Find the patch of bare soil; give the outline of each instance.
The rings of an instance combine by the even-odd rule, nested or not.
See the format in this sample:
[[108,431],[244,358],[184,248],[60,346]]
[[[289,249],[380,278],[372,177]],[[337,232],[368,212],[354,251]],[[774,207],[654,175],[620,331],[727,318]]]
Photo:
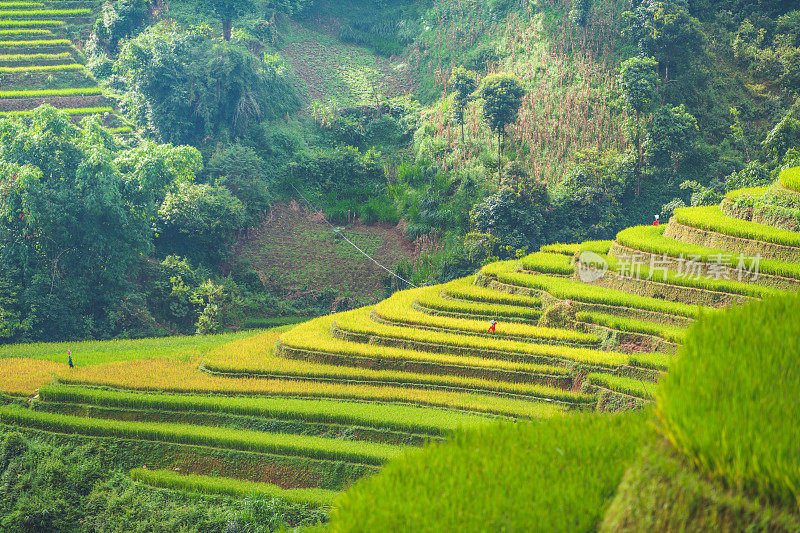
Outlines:
[[[259,227],[250,228],[239,240],[234,248],[234,255],[248,259],[266,287],[289,299],[319,295],[331,290],[338,299],[348,298],[351,304],[365,305],[379,301],[383,296],[382,275],[387,273],[345,241],[326,223],[322,213],[308,211],[295,202],[289,204],[276,204],[263,219]],[[403,237],[402,231],[391,225],[385,224],[365,225],[357,221],[342,228],[341,232],[379,263],[391,269],[402,259],[414,257],[414,244]]]

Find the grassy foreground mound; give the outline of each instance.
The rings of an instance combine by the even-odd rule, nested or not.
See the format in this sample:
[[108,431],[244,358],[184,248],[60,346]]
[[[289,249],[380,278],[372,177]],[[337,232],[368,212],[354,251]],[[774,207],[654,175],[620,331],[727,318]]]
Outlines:
[[500,424],[471,432],[461,432],[445,444],[431,446],[390,463],[380,474],[357,484],[338,501],[331,517],[330,531],[473,531],[479,524],[480,530],[526,530],[533,526],[542,531],[592,531],[602,517],[626,467],[636,454],[648,432],[646,412],[629,412],[616,415],[579,415],[538,423]]
[[686,342],[682,354],[664,380],[657,395],[657,412],[669,441],[709,476],[722,478],[730,487],[766,496],[772,501],[800,505],[800,442],[796,425],[800,412],[796,397],[800,384],[800,321],[797,316],[800,306],[800,295],[794,294],[731,310],[724,314],[699,321]]

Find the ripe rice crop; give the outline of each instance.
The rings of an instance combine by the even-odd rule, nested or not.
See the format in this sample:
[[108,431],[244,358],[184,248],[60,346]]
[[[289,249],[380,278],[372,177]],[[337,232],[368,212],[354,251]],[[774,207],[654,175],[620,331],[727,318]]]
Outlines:
[[692,318],[696,317],[699,311],[699,307],[681,303],[652,298],[633,295],[622,291],[600,287],[565,278],[561,278],[538,274],[526,274],[514,272],[516,261],[495,262],[483,267],[481,272],[488,276],[496,278],[503,283],[545,291],[559,299],[618,307],[639,309]]
[[703,206],[705,207],[683,208],[675,210],[674,218],[680,224],[709,231],[721,233],[735,237],[794,247],[800,247],[800,233],[764,225],[749,221],[728,217],[722,213],[719,206]]
[[[401,365],[405,362],[429,363],[434,373],[453,373],[466,376],[503,375],[510,373],[519,373],[520,381],[529,381],[532,374],[549,373],[551,367],[529,363],[479,357],[451,355],[444,353],[410,350],[388,346],[379,346],[342,340],[331,337],[330,333],[335,316],[326,316],[302,324],[283,334],[280,339],[283,346],[318,354],[327,354],[358,358],[377,363]],[[603,361],[614,360],[613,356],[606,358],[606,352],[582,351],[575,349],[574,353],[596,360]],[[545,352],[554,353],[558,347],[544,345],[540,348]]]
[[[474,391],[456,391],[358,383],[339,383],[327,381],[310,381],[245,377],[239,378],[215,376],[197,370],[196,363],[150,359],[118,362],[66,371],[57,376],[60,383],[100,386],[148,391],[242,395],[285,396],[395,402],[450,408],[498,415],[529,418],[543,418],[556,416],[565,410],[562,406],[512,397],[505,397]],[[509,390],[524,391],[531,387],[527,384],[500,384]]]
[[5,27],[47,26],[61,26],[65,25],[65,21],[55,20],[0,20],[0,28]]
[[540,247],[540,252],[554,253],[566,255],[571,256],[580,250],[580,244],[576,243],[570,244],[554,243],[554,244],[545,245]]
[[488,288],[474,284],[475,276],[469,276],[439,286],[443,292],[452,297],[463,300],[469,300],[484,303],[504,304],[535,308],[541,308],[541,301],[535,298],[492,290]]
[[[632,249],[659,255],[665,254],[673,258],[683,257],[687,259],[699,257],[698,261],[705,263],[713,263],[736,268],[740,259],[738,255],[730,251],[689,244],[667,238],[663,234],[667,226],[636,226],[620,231],[617,235],[617,242]],[[768,259],[761,259],[758,264],[760,273],[796,279],[800,279],[800,265],[787,262]],[[744,257],[744,268],[751,268],[753,259]],[[754,223],[738,219],[728,219],[746,224]],[[800,241],[800,233],[795,233],[796,238]]]
[[535,252],[521,259],[520,264],[524,270],[559,275],[572,275],[575,269],[571,263],[571,257],[567,255],[542,252]]
[[425,309],[467,315],[483,316],[490,318],[508,317],[517,319],[536,320],[542,315],[540,309],[502,304],[488,304],[444,298],[441,295],[441,287],[437,285],[430,288],[424,288],[417,294],[417,303]]
[[[514,383],[469,377],[391,370],[376,370],[364,368],[311,362],[274,356],[271,352],[278,337],[271,337],[262,343],[257,337],[230,343],[210,353],[204,364],[206,370],[241,376],[261,376],[273,378],[306,379],[393,386],[405,386],[476,392],[482,394],[495,394],[525,396],[533,398],[556,399],[570,403],[587,403],[595,400],[591,396],[569,393],[564,390],[530,383]],[[565,376],[569,370],[565,368],[551,368],[554,376]],[[263,351],[252,351],[259,343],[264,347]]]
[[16,2],[0,2],[0,8],[17,7],[44,7],[45,3],[35,2],[18,1]]
[[272,433],[171,423],[131,422],[103,419],[97,419],[35,411],[13,405],[0,408],[0,423],[23,426],[62,433],[72,433],[90,436],[126,438],[207,446],[263,453],[269,453],[379,465],[402,454],[402,448],[394,445],[365,441],[348,441],[292,434]]
[[583,322],[595,324],[609,328],[625,332],[647,334],[661,337],[671,342],[678,343],[683,342],[686,333],[685,329],[667,325],[654,323],[648,321],[622,317],[603,313],[579,311],[576,315],[576,320]]
[[[70,115],[83,115],[107,113],[113,112],[113,108],[105,106],[103,107],[81,108],[62,108],[58,110],[61,112]],[[0,116],[21,116],[28,115],[34,112],[36,110],[26,110],[22,111],[16,111],[0,112]]]
[[0,38],[2,38],[11,35],[27,36],[48,35],[52,35],[52,32],[50,30],[40,29],[14,29],[12,30],[0,30]]
[[18,47],[22,48],[43,47],[67,47],[71,46],[71,41],[67,39],[46,39],[44,40],[39,39],[35,40],[22,40],[0,41],[0,48],[7,48]]
[[[497,338],[477,338],[472,336],[383,324],[370,320],[368,309],[335,314],[332,318],[340,329],[359,334],[406,340],[413,340],[425,343],[447,346],[455,346],[475,349],[475,353],[495,351],[500,353],[515,354],[525,357],[540,357],[598,365],[612,368],[627,363],[627,356],[624,354],[577,347],[540,344]],[[553,329],[554,334],[561,334],[566,338],[579,338],[587,334],[570,330]],[[546,366],[540,370],[546,372],[559,372],[559,369]],[[296,331],[292,330],[283,336],[291,337]],[[483,357],[493,357],[488,352]]]
[[8,395],[21,396],[32,396],[36,390],[50,383],[55,375],[61,370],[65,368],[67,364],[29,358],[16,357],[0,359],[0,392]]
[[399,431],[437,435],[444,435],[461,427],[473,427],[493,421],[493,417],[448,410],[397,404],[381,404],[338,400],[338,401],[313,399],[209,396],[135,393],[56,385],[43,388],[40,392],[41,399],[47,402],[74,403],[131,409],[204,412],[220,412],[246,416],[299,420],[308,423],[328,423],[392,429]]
[[[411,289],[393,294],[390,298],[379,303],[374,307],[375,312],[380,318],[393,322],[424,328],[436,328],[482,335],[488,335],[489,324],[487,320],[481,320],[432,315],[413,308],[413,305],[422,289]],[[508,321],[501,321],[496,328],[496,336],[501,338],[507,336],[523,339],[531,339],[544,338],[559,339],[561,335],[565,335],[564,340],[577,339],[586,337],[571,337],[562,330],[540,327],[532,325]],[[586,339],[591,341],[595,339]]]
[[[0,74],[11,74],[25,72],[52,72],[72,70],[83,70],[84,66],[80,64],[69,64],[65,65],[43,65],[16,67],[0,67]],[[11,114],[22,115],[31,113],[31,111],[22,111],[18,112],[11,112]],[[5,111],[2,115],[7,115],[10,113]]]
[[0,18],[5,17],[11,18],[22,17],[30,19],[43,16],[67,16],[88,15],[92,13],[91,9],[85,8],[73,8],[71,9],[46,9],[24,10],[0,10]]
[[657,384],[652,382],[634,379],[626,377],[602,373],[589,373],[586,378],[588,383],[616,392],[649,400],[654,399],[657,388]]
[[0,99],[5,98],[29,98],[38,97],[61,96],[89,96],[102,94],[102,90],[98,87],[87,87],[83,88],[49,89],[16,90],[0,91]]
[[162,488],[208,494],[221,494],[238,498],[255,497],[276,498],[290,502],[305,504],[313,506],[329,506],[341,492],[317,488],[291,489],[284,489],[276,485],[260,482],[256,482],[216,476],[212,477],[192,474],[180,474],[170,470],[152,470],[137,468],[130,471],[131,478],[135,481]]
[[800,167],[796,167],[788,169],[782,171],[779,176],[779,180],[781,185],[786,188],[795,191],[800,192]]
[[796,510],[800,495],[800,460],[797,425],[800,414],[797,392],[800,388],[800,322],[796,317],[800,304],[800,294],[792,293],[731,309],[724,313],[701,317],[691,329],[684,345],[670,371],[661,381],[657,396],[657,411],[663,432],[675,448],[684,454],[691,463],[710,476],[723,479],[729,487],[754,493],[764,499]]
[[724,197],[730,200],[734,200],[746,195],[756,198],[763,196],[769,189],[769,187],[752,187],[748,188],[745,188],[733,190],[728,192]]
[[62,52],[60,53],[47,53],[25,54],[0,54],[0,62],[15,62],[28,61],[32,62],[39,61],[51,61],[71,59],[72,55],[68,52]]

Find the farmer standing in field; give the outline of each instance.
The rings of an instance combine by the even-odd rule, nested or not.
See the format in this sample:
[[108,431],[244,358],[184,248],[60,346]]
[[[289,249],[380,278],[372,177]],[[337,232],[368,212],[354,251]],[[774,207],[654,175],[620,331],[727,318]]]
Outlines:
[[491,332],[495,332],[496,330],[497,321],[496,320],[492,320],[490,323],[489,331]]
[[71,355],[71,350],[68,350],[68,364],[70,368],[74,368],[74,367]]

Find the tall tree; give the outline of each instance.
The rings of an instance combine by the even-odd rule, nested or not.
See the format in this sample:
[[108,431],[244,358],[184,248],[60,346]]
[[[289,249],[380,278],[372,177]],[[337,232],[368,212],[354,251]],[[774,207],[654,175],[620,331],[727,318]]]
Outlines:
[[650,164],[671,169],[673,176],[677,174],[681,163],[694,148],[699,136],[699,129],[695,117],[688,113],[683,105],[675,107],[663,106],[656,111],[649,125],[645,151]]
[[637,156],[636,172],[637,178],[636,193],[637,197],[640,192],[640,188],[642,153],[641,135],[642,129],[642,115],[654,109],[657,92],[657,80],[656,68],[658,64],[656,60],[652,58],[639,56],[628,59],[621,64],[619,79],[627,109],[634,114],[633,134]]
[[222,21],[223,37],[225,41],[230,41],[233,24],[233,22],[247,12],[254,8],[252,0],[209,0],[212,9]]
[[456,121],[461,127],[461,141],[463,146],[465,137],[464,133],[465,111],[477,87],[477,73],[470,71],[463,67],[456,67],[452,72],[451,77],[449,82],[454,91],[453,96],[453,102],[455,106],[454,115]]
[[483,103],[483,111],[484,117],[492,131],[497,133],[498,139],[498,185],[502,175],[502,148],[506,127],[516,121],[517,115],[522,103],[522,99],[526,92],[518,78],[512,74],[498,73],[485,76],[477,92]]

